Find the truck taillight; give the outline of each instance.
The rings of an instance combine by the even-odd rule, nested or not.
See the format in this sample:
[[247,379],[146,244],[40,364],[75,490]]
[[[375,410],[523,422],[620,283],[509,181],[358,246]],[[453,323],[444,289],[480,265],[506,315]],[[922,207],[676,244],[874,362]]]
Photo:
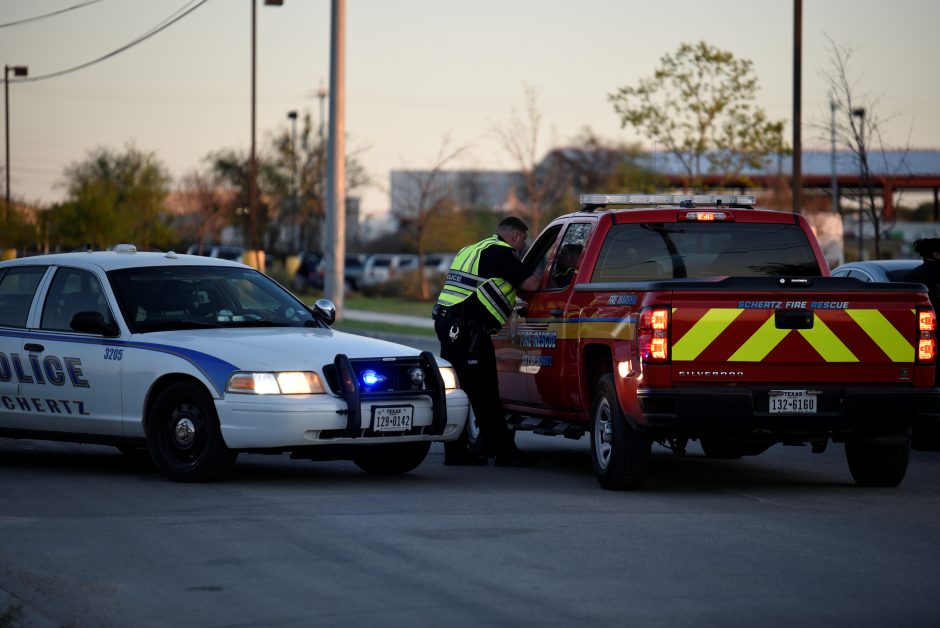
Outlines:
[[639,316],[637,336],[638,347],[640,358],[645,362],[666,362],[669,358],[669,336],[670,312],[668,308],[662,307],[651,307],[641,311]]
[[931,309],[918,309],[919,337],[917,355],[917,362],[930,363],[935,361],[937,348],[936,339],[936,332],[937,322],[935,312]]

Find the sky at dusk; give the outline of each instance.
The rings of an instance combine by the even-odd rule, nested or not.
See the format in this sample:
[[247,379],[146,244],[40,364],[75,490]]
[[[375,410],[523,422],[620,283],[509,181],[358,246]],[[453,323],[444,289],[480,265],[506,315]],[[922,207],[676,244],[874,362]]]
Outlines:
[[[493,132],[524,107],[524,86],[534,87],[543,121],[542,151],[569,142],[586,126],[608,141],[644,141],[622,127],[606,95],[651,75],[664,54],[673,53],[681,43],[703,41],[753,61],[760,87],[756,102],[773,118],[787,121],[786,138],[791,139],[793,28],[793,0],[663,0],[656,2],[617,0],[347,0],[346,147],[362,162],[375,184],[359,192],[365,213],[380,214],[387,210],[389,170],[430,167],[447,137],[451,146],[468,146],[454,167],[488,169],[515,167]],[[121,150],[129,144],[155,154],[175,178],[204,167],[206,154],[225,147],[247,151],[250,144],[250,70],[251,0],[208,0],[180,21],[138,45],[90,67],[58,77],[10,84],[11,187],[14,197],[49,203],[63,198],[63,169],[98,146]],[[821,73],[831,68],[830,39],[854,49],[850,70],[858,97],[879,112],[887,146],[940,149],[940,85],[936,70],[940,48],[935,32],[940,22],[940,3],[932,0],[808,0],[803,3],[803,148],[828,148],[828,136],[813,127],[829,120],[828,85]],[[319,121],[318,87],[329,85],[330,0],[285,0],[281,6],[257,6],[257,138],[259,151],[267,149],[272,134],[290,129],[287,111],[309,112]],[[112,52],[201,0],[102,0],[46,19],[0,28],[0,60],[6,65],[28,65],[31,79],[74,67]],[[0,0],[0,25],[78,5],[89,0]]]

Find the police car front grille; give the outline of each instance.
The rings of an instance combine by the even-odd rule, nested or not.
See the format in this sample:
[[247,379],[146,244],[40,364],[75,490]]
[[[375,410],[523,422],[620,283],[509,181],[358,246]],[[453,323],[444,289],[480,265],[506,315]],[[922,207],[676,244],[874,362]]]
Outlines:
[[[429,371],[429,365],[419,357],[408,358],[374,359],[354,359],[350,360],[363,391],[372,394],[410,392],[416,394],[429,394],[437,390],[435,375]],[[329,364],[323,367],[323,372],[330,390],[337,394],[341,394],[341,389],[335,365]],[[362,379],[363,373],[371,369],[385,378],[385,380],[373,386],[367,387],[363,386]],[[421,368],[425,373],[425,381],[423,385],[415,386],[412,382],[409,374],[409,370],[416,367]]]

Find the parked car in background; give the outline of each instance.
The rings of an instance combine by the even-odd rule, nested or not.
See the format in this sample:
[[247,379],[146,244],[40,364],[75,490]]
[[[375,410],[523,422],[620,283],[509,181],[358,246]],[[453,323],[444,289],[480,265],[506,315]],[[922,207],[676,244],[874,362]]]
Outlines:
[[[924,260],[918,259],[905,259],[901,260],[874,260],[845,263],[832,270],[832,275],[836,277],[849,277],[868,282],[903,282],[908,272],[922,264]],[[912,442],[912,448],[922,450],[940,450],[940,425],[934,424],[914,428]]]
[[870,282],[904,281],[907,273],[922,263],[921,259],[906,259],[902,260],[875,260],[845,263],[832,270],[832,275],[838,277],[850,277]]
[[434,278],[446,274],[450,268],[452,263],[456,256],[456,253],[428,253],[424,255],[424,264],[425,276],[429,278]]
[[300,262],[295,277],[295,287],[299,289],[306,287],[317,289],[323,289],[323,269],[322,265],[323,257],[320,253],[310,252],[300,252]]
[[373,287],[397,279],[409,268],[417,266],[417,256],[410,254],[389,254],[377,253],[369,257],[365,263],[360,283],[361,287]]
[[237,261],[240,261],[244,251],[243,247],[238,246],[203,243],[201,249],[199,243],[190,245],[185,254],[194,255]]

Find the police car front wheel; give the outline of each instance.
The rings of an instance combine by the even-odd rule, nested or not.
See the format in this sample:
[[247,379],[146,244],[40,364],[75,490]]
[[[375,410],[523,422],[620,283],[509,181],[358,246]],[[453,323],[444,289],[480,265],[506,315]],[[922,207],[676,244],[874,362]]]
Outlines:
[[237,455],[226,447],[221,436],[218,418],[208,393],[200,385],[189,382],[180,382],[170,386],[158,395],[149,414],[148,427],[148,441],[152,457],[158,468],[172,480],[184,482],[200,482],[218,478],[230,468]]

